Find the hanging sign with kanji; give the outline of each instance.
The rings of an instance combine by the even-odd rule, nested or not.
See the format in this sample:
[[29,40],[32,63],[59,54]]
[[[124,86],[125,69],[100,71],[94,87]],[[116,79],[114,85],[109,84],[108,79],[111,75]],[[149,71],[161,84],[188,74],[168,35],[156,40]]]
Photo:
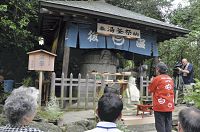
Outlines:
[[97,23],[97,33],[107,35],[123,36],[131,39],[132,37],[132,39],[136,38],[140,38],[140,30],[133,29],[124,27],[109,25],[107,24]]

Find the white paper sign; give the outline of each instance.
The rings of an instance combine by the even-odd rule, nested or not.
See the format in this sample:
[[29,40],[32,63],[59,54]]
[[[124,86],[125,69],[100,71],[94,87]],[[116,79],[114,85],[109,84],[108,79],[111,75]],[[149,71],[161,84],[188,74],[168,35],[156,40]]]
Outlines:
[[128,38],[140,38],[140,30],[133,29],[124,27],[109,25],[107,24],[97,23],[97,32],[101,34],[109,35],[124,36]]

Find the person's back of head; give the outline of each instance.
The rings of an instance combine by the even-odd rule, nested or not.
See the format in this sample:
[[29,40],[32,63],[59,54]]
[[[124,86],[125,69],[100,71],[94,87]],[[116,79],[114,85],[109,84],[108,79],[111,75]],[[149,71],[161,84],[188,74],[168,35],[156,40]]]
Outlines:
[[179,132],[200,132],[200,110],[196,108],[192,107],[187,107],[189,108],[182,109],[179,113]]
[[158,69],[159,74],[167,74],[168,68],[166,64],[162,62],[158,63],[156,66],[157,71]]
[[120,95],[119,94],[119,90],[118,92],[117,88],[109,87],[107,84],[106,87],[104,89],[104,94],[107,93],[112,93]]
[[97,108],[98,115],[101,121],[111,122],[115,122],[120,116],[121,118],[121,112],[123,108],[123,103],[119,96],[117,94],[111,93],[106,93],[99,99],[98,104],[98,110]]
[[27,122],[27,118],[32,119],[35,115],[37,107],[37,96],[38,90],[34,88],[28,88],[20,87],[20,88],[13,90],[13,91],[10,96],[6,99],[4,107],[5,114],[10,124],[15,126],[17,125],[21,125],[23,126],[25,122],[25,119]]

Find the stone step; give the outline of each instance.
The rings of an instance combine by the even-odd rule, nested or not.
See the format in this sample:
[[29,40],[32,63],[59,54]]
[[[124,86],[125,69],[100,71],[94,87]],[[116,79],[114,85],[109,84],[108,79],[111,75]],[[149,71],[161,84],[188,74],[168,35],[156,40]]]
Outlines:
[[136,116],[135,114],[132,114],[132,116],[128,115],[127,116],[123,116],[122,119],[124,120],[124,124],[127,125],[128,129],[134,132],[142,132],[151,131],[155,131],[155,124],[154,117],[151,115],[145,114],[143,119],[141,115]]
[[[122,113],[123,117],[122,118],[124,123],[131,132],[156,132],[155,126],[155,122],[154,115],[150,115],[149,113],[145,113],[144,118],[142,118],[141,114],[137,116],[136,115],[136,109],[135,105],[131,106],[132,105],[125,105],[127,106],[123,109]],[[185,107],[186,106],[179,106],[177,107],[176,107],[174,112],[173,113],[173,127],[174,129],[176,124],[177,126],[177,122],[178,114],[179,110]],[[177,131],[173,131],[171,132],[175,132]]]

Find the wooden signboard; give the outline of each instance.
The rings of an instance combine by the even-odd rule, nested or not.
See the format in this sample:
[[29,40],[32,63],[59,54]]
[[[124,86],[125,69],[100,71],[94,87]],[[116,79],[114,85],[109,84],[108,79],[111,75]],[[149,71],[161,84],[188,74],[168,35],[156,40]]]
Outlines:
[[140,38],[141,34],[140,36],[140,30],[133,29],[125,27],[116,26],[107,24],[97,23],[97,33],[103,34],[107,35],[122,36],[126,37],[130,39]]
[[54,63],[55,57],[56,55],[50,52],[43,50],[35,50],[37,51],[28,52],[27,54],[29,55],[29,59],[28,70],[43,71],[54,71]]
[[29,55],[29,59],[28,70],[32,70],[39,71],[39,105],[41,106],[42,90],[42,81],[43,73],[41,72],[46,71],[54,71],[54,63],[55,57],[56,55],[52,53],[41,49],[42,50],[38,50],[26,53]]

